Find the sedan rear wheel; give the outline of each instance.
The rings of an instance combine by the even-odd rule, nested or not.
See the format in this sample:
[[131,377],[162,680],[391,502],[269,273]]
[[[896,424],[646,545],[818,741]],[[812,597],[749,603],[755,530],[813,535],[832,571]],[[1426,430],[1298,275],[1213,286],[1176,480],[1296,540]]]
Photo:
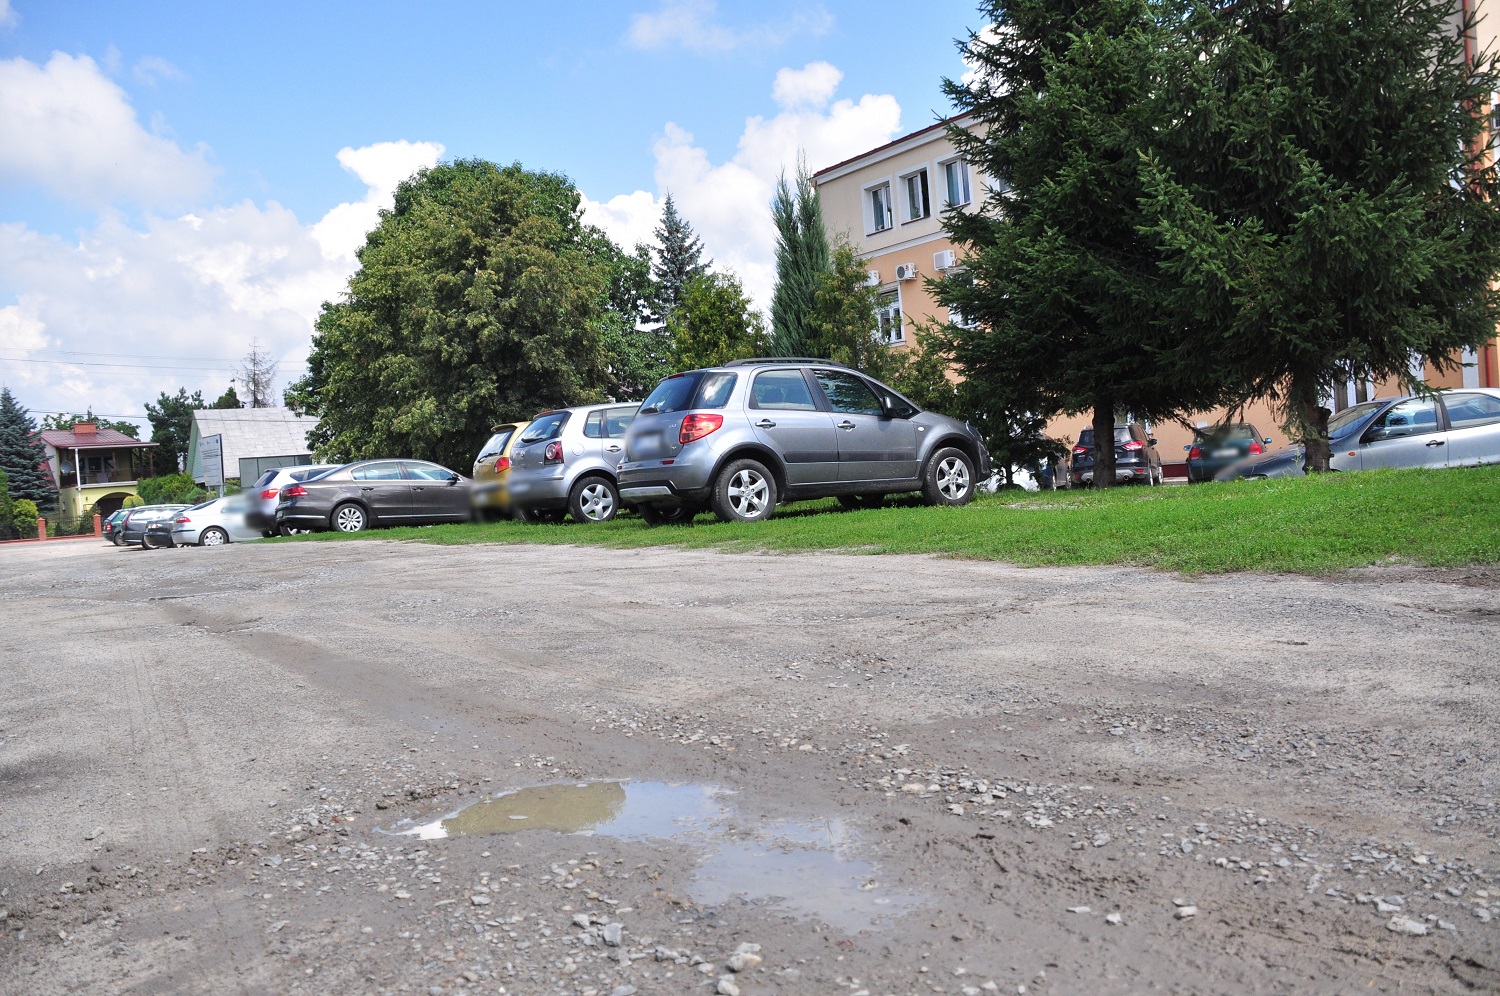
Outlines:
[[973,498],[975,486],[973,466],[969,457],[961,451],[954,448],[944,448],[933,455],[928,464],[923,481],[923,496],[929,504],[954,506],[966,504]]
[[619,510],[619,496],[614,484],[606,478],[597,476],[585,477],[574,486],[569,497],[569,510],[574,520],[580,523],[599,523],[611,521]]
[[764,520],[774,513],[777,497],[775,480],[765,466],[752,459],[735,460],[722,470],[715,483],[712,504],[716,516],[726,522],[751,522]]
[[351,503],[347,503],[337,507],[334,511],[332,517],[333,528],[338,531],[348,533],[363,531],[368,525],[368,515],[361,506]]
[[226,532],[222,529],[218,527],[209,527],[203,531],[198,542],[200,546],[212,546],[223,545],[230,541]]

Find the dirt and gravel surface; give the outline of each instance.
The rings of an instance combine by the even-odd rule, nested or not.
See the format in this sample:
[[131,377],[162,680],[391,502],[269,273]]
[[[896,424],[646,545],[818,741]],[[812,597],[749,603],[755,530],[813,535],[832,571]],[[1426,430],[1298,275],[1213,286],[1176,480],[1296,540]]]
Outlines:
[[0,548],[4,694],[0,716],[0,992],[66,992],[739,993],[1500,992],[1500,737],[1500,591],[1492,577],[1365,571],[1333,581],[1249,575],[1190,579],[1126,569],[1031,569],[931,558],[426,545],[365,540],[143,552],[86,544]]

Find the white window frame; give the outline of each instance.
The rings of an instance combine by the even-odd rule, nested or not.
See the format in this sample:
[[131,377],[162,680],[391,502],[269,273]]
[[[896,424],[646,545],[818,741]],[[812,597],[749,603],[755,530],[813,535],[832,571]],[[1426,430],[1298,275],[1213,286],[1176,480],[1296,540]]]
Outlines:
[[[874,235],[890,231],[896,227],[895,204],[892,199],[894,186],[890,177],[886,177],[868,184],[861,188],[862,209],[867,235]],[[883,188],[884,192],[885,210],[884,225],[878,225],[874,205],[874,195]]]
[[[964,207],[973,203],[973,175],[968,163],[959,155],[938,161],[937,168],[942,171],[944,189],[943,194],[943,205],[945,210],[957,207]],[[954,198],[949,179],[949,167],[956,164],[959,168],[962,178],[964,199],[961,201]]]
[[[878,292],[881,303],[877,303],[877,321],[876,336],[886,346],[904,345],[906,341],[904,333],[904,312],[902,308],[901,291],[899,284],[890,290],[882,289]],[[893,303],[884,303],[887,296],[893,294]],[[883,315],[885,322],[880,321]]]
[[[930,168],[925,165],[900,175],[901,204],[903,216],[903,225],[932,217],[932,178]],[[926,208],[925,212],[920,214],[912,209],[910,183],[919,178],[925,178]]]

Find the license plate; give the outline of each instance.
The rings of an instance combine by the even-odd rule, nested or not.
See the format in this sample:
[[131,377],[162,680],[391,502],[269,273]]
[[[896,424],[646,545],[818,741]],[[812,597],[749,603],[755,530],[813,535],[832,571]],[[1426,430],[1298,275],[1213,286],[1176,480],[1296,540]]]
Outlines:
[[1233,448],[1222,448],[1212,451],[1212,456],[1216,458],[1230,458],[1239,456],[1239,451]]
[[647,432],[639,434],[633,441],[633,449],[637,455],[654,455],[660,453],[663,445],[661,433],[657,432]]

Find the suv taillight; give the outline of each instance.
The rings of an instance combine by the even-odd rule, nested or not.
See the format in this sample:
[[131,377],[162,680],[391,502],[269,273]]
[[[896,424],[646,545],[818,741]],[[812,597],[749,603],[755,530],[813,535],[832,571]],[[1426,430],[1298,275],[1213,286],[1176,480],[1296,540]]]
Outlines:
[[563,462],[564,457],[563,448],[559,441],[553,441],[548,443],[544,450],[544,463],[550,464]]
[[1145,445],[1141,440],[1130,440],[1121,445],[1121,449],[1125,451],[1133,452],[1143,450]]
[[292,498],[303,497],[308,494],[307,490],[298,483],[284,489],[282,492],[282,498]]
[[1075,455],[1088,455],[1091,451],[1088,446],[1080,445],[1075,445],[1073,451]]
[[494,469],[496,473],[509,469],[511,465],[511,461],[508,457],[503,456],[496,458],[494,465]]
[[265,500],[276,498],[280,490],[276,488],[269,488],[260,492],[259,498]]
[[1196,446],[1192,446],[1188,453],[1188,458],[1191,460],[1200,460],[1202,457],[1202,451],[1200,447]]
[[1253,441],[1249,444],[1248,451],[1251,454],[1263,454],[1263,448],[1261,443],[1257,441]]
[[679,433],[679,444],[685,444],[704,437],[714,432],[723,425],[723,416],[716,414],[693,414],[685,417],[682,422]]

